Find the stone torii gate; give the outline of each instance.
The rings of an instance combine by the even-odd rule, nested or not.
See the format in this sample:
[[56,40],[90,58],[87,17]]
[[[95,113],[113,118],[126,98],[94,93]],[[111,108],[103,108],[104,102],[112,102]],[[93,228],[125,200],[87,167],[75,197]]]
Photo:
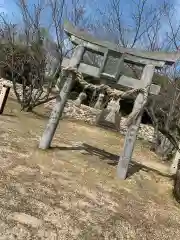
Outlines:
[[[118,177],[121,179],[125,179],[127,174],[129,164],[131,160],[137,135],[141,121],[144,105],[147,101],[148,94],[158,95],[161,87],[152,83],[152,80],[155,69],[157,68],[161,69],[164,65],[171,65],[175,63],[180,56],[178,53],[149,52],[120,47],[110,42],[97,40],[90,35],[73,27],[68,21],[65,25],[64,29],[70,40],[76,47],[72,56],[71,59],[64,59],[62,65],[63,67],[67,66],[71,67],[84,74],[100,79],[102,78],[107,79],[106,84],[110,86],[114,82],[117,90],[121,86],[132,89],[144,89],[145,93],[139,92],[135,100],[132,113],[139,111],[140,113],[136,119],[132,123],[129,127],[125,138],[123,151],[120,156],[117,169]],[[68,98],[68,95],[71,90],[73,83],[73,77],[67,76],[66,81],[62,81],[62,88],[59,95],[58,95],[48,123],[39,144],[39,148],[46,149],[50,147],[54,135],[64,108]],[[130,63],[134,65],[143,67],[142,75],[140,80],[121,75],[121,70],[124,63]],[[88,51],[93,52],[102,57],[103,59],[99,67],[92,66],[84,63],[83,60],[83,56]]]

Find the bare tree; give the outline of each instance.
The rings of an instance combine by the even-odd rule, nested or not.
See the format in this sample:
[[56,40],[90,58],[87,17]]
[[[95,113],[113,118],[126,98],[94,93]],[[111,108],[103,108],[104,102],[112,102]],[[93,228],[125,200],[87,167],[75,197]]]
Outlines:
[[85,16],[85,1],[75,0],[67,1],[69,0],[47,0],[47,4],[52,16],[51,22],[49,28],[50,29],[55,32],[54,37],[54,39],[57,44],[57,62],[56,67],[54,70],[54,76],[56,76],[58,71],[60,71],[60,68],[63,56],[65,56],[69,54],[73,48],[71,45],[70,50],[66,48],[65,40],[68,41],[66,38],[63,27],[65,19],[67,19],[71,21],[75,26],[85,26],[88,21],[88,20]]
[[[160,14],[159,8],[154,6],[147,0],[137,0],[139,1],[132,0],[128,0],[128,2],[131,7],[127,12],[124,8],[124,3],[120,0],[110,0],[104,11],[100,9],[98,10],[100,17],[99,24],[103,26],[104,31],[107,33],[105,35],[108,39],[109,37],[113,40],[118,44],[125,47],[138,47],[142,46],[140,43],[147,31],[154,26],[159,18]],[[144,44],[143,47],[144,49]]]
[[[156,121],[157,125],[162,129],[163,124],[163,130],[167,133],[171,133],[174,137],[175,142],[176,140],[177,146],[180,139],[179,124],[180,115],[179,113],[180,89],[180,85],[179,81],[180,77],[179,72],[179,62],[174,66],[170,69],[165,69],[164,74],[168,76],[168,83],[166,91],[161,91],[161,102],[157,110],[162,112],[160,113],[164,115],[163,120],[159,118],[159,121]],[[164,43],[163,48],[167,50],[168,49],[178,51],[178,44],[180,35],[180,21],[174,24],[175,17],[176,13],[176,10],[174,5],[170,3],[165,1],[162,6],[162,12],[166,20],[166,27],[167,31],[164,37]],[[174,148],[171,143],[168,139],[166,135],[159,137],[157,133],[156,137],[160,139],[159,144],[156,145],[156,153],[160,154],[161,156],[166,157],[170,153],[171,153]],[[163,102],[169,102],[165,105]],[[156,111],[157,109],[157,103],[156,105]],[[166,99],[166,101],[163,100]]]
[[[18,44],[14,36],[15,34],[18,35],[18,29],[15,31],[10,28],[11,24],[8,23],[2,15],[1,18],[5,26],[9,31],[9,37],[7,38],[6,47],[4,50],[6,50],[6,56],[3,63],[1,61],[1,68],[7,69],[11,74],[11,78],[13,82],[14,90],[18,100],[21,105],[23,110],[32,110],[32,108],[49,100],[49,96],[51,91],[51,83],[44,92],[45,75],[46,59],[45,53],[43,47],[43,41],[41,31],[41,16],[44,6],[44,0],[38,2],[30,12],[30,10],[26,1],[24,0],[18,0],[17,2],[20,12],[22,16],[23,22],[21,29],[24,35],[24,44]],[[22,87],[23,88],[19,89],[19,85],[16,84],[20,81]]]
[[[26,0],[15,0],[22,18],[22,22],[18,27],[6,21],[6,18],[1,14],[1,18],[3,26],[1,29],[1,37],[6,43],[6,48],[4,48],[3,53],[6,49],[5,57],[3,61],[1,61],[1,69],[3,68],[6,73],[8,72],[10,76],[9,77],[13,82],[14,90],[18,100],[21,105],[23,110],[30,110],[39,105],[55,98],[52,93],[53,84],[57,81],[58,75],[62,68],[60,68],[63,56],[67,53],[66,47],[64,43],[65,37],[63,27],[64,21],[67,17],[72,20],[77,24],[81,21],[83,22],[84,13],[85,13],[84,7],[79,0],[72,0],[71,9],[69,6],[70,1],[64,0],[39,0],[32,6],[30,6],[30,1]],[[43,16],[49,12],[49,22],[43,25],[44,20]],[[44,31],[46,30],[49,36],[44,36]],[[48,33],[52,31],[52,36]],[[17,41],[18,36],[21,41]],[[21,83],[21,88],[20,85],[17,83]],[[5,34],[7,35],[5,39]]]

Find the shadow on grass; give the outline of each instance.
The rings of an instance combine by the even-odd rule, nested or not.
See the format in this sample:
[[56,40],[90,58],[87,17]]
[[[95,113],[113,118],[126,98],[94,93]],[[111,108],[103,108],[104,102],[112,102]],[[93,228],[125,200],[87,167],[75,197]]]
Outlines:
[[13,114],[4,113],[0,114],[0,116],[5,117],[11,117],[16,118],[18,117],[14,114]]
[[[92,155],[94,155],[99,156],[101,160],[111,160],[107,162],[107,163],[112,166],[117,166],[119,160],[119,156],[108,152],[104,150],[98,148],[90,145],[88,144],[83,144],[85,150]],[[156,172],[158,174],[165,177],[171,177],[170,175],[162,172],[156,169],[146,166],[141,163],[137,163],[136,161],[132,160],[130,163],[128,171],[128,177],[132,175],[141,170],[143,170],[147,172],[150,171]]]
[[[85,143],[81,144],[83,145],[77,146],[59,146],[51,147],[51,150],[62,150],[66,151],[71,150],[84,150],[83,154],[85,154],[97,156],[99,157],[99,159],[104,161],[109,165],[113,166],[117,166],[119,160],[119,156],[98,148]],[[168,174],[162,172],[158,170],[147,166],[142,164],[143,163],[137,163],[136,161],[132,160],[130,163],[128,171],[128,177],[129,177],[138,172],[141,170],[148,172],[148,171],[152,171],[162,176],[171,178],[172,176]]]
[[70,150],[68,151],[75,150],[84,150],[84,147],[82,146],[72,146],[68,147],[64,146],[54,146],[49,148],[51,149],[49,150],[63,150],[67,151]]

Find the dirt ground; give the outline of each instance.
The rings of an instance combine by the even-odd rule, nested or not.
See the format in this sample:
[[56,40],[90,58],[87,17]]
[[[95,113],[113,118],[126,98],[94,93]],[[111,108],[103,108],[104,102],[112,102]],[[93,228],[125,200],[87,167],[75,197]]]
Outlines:
[[0,240],[23,239],[40,239],[57,240],[74,239],[101,240],[130,239],[159,240],[163,239],[178,240],[180,236],[180,209],[172,195],[172,186],[173,182],[168,175],[168,165],[163,164],[148,150],[148,146],[143,142],[137,141],[134,158],[138,163],[133,163],[129,171],[128,180],[122,181],[116,178],[116,166],[118,157],[123,145],[123,137],[115,133],[70,120],[61,120],[51,149],[47,151],[38,150],[39,139],[47,122],[48,113],[41,109],[37,109],[38,114],[20,112],[17,103],[10,99],[3,115],[0,116],[0,169],[1,173],[0,182]]

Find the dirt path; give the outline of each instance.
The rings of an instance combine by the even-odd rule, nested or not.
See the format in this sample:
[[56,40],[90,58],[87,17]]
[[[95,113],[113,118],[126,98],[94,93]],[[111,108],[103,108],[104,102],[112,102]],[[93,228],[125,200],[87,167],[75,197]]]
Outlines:
[[[124,239],[165,239],[175,240],[180,238],[180,210],[172,196],[172,181],[163,175],[168,173],[168,166],[161,164],[145,145],[138,142],[135,151],[134,157],[140,164],[134,164],[130,170],[130,175],[127,181],[119,181],[116,177],[116,162],[123,143],[123,138],[116,134],[80,123],[62,120],[59,127],[51,151],[38,151],[37,145],[47,120],[30,114],[20,113],[15,102],[9,101],[7,109],[4,116],[0,116],[0,168],[1,172],[0,185],[0,239],[56,239],[60,240],[69,239],[83,239],[92,240],[103,239],[107,240]],[[77,146],[86,142],[86,150]],[[156,168],[160,173],[151,169]]]

